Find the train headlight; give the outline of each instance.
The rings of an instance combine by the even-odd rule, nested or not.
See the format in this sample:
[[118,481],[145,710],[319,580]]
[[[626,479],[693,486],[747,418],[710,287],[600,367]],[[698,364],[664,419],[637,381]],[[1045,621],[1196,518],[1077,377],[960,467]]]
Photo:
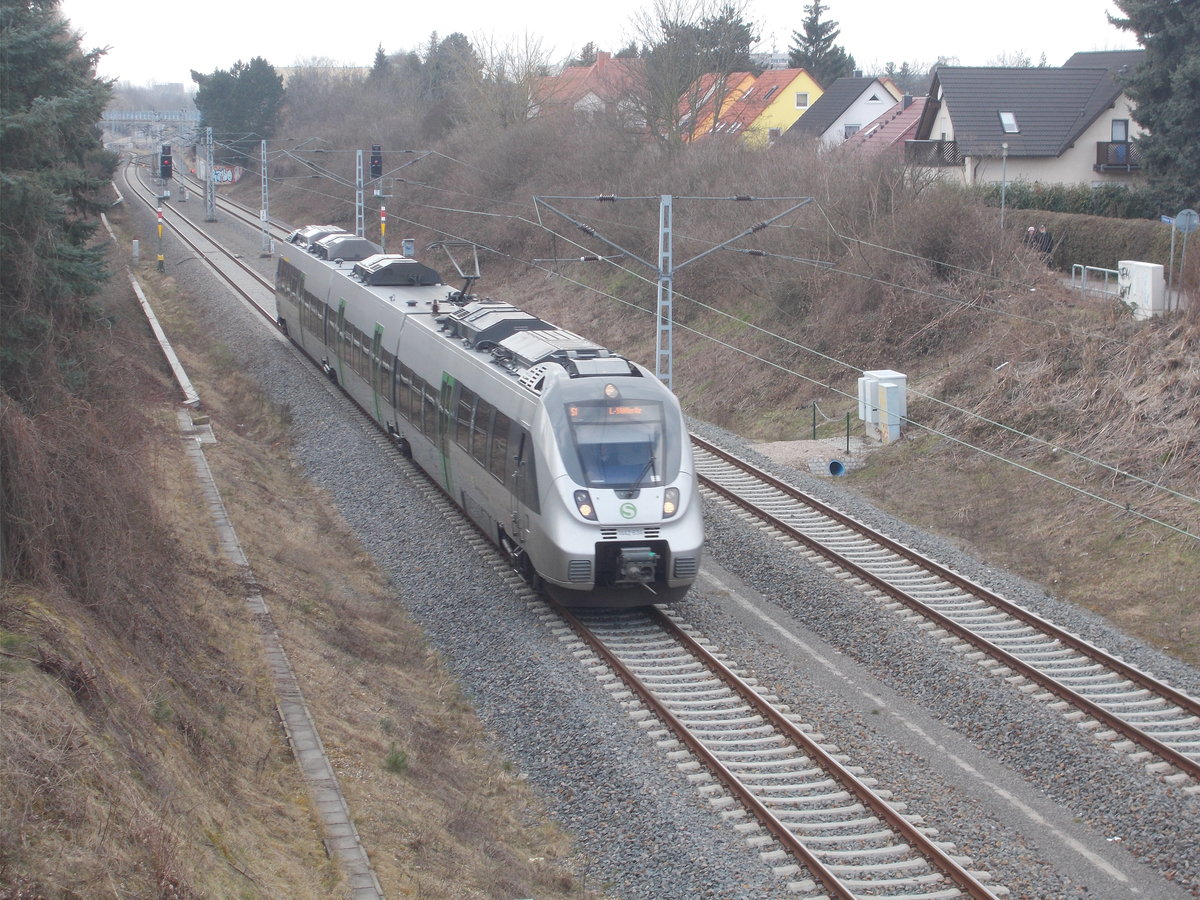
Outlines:
[[586,519],[595,521],[597,518],[595,509],[588,491],[584,490],[576,490],[574,493],[574,500],[580,514]]
[[611,383],[607,383],[604,388],[604,395],[607,400],[615,400],[620,399],[620,392],[616,385]]
[[664,490],[663,505],[663,519],[672,517],[677,513],[679,506],[679,489],[676,487],[669,487]]

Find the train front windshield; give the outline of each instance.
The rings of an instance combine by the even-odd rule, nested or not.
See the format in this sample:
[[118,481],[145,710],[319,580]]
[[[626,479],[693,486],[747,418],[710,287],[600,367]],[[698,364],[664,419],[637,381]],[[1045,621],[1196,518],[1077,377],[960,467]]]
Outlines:
[[638,400],[626,402],[589,401],[566,404],[566,417],[584,484],[593,488],[632,489],[660,485],[676,476],[678,467],[670,454],[671,448],[666,439],[662,404],[657,401]]

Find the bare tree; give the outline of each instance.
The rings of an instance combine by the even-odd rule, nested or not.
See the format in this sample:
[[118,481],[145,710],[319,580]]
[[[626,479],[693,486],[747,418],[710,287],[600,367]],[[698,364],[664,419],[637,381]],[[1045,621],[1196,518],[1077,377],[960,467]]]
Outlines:
[[644,81],[631,89],[630,100],[650,135],[669,145],[691,137],[703,117],[700,111],[711,108],[715,122],[731,87],[729,77],[734,71],[752,71],[749,50],[757,38],[754,28],[745,21],[747,3],[718,0],[655,0],[653,5],[635,15],[633,25],[635,41],[643,46],[646,68]]
[[536,86],[551,70],[549,54],[543,47],[541,40],[526,33],[523,37],[515,38],[506,44],[499,43],[492,36],[478,35],[471,39],[480,66],[469,73],[459,86],[467,94],[465,107],[476,122],[490,122],[506,127],[524,122],[534,114]]

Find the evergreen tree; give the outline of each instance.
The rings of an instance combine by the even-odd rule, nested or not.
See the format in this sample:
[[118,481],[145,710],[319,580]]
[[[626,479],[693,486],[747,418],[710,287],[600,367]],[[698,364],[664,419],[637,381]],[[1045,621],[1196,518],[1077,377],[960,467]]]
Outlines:
[[822,19],[822,14],[828,11],[828,7],[817,0],[804,8],[808,14],[803,24],[803,32],[793,32],[793,45],[789,50],[789,65],[793,68],[804,68],[824,89],[838,78],[853,75],[856,61],[841,47],[834,44],[840,33],[837,22]]
[[1114,0],[1127,18],[1109,17],[1114,25],[1134,33],[1145,50],[1145,62],[1127,76],[1126,90],[1134,105],[1133,118],[1150,132],[1137,140],[1151,183],[1161,195],[1167,210],[1200,205],[1200,108],[1195,103],[1200,94],[1200,3],[1175,0]]
[[598,52],[595,43],[588,41],[583,47],[578,55],[567,62],[567,66],[572,67],[581,67],[594,65],[597,59]]
[[474,92],[474,86],[483,80],[483,65],[471,42],[463,33],[455,32],[440,41],[435,31],[430,38],[422,68],[423,90],[430,107],[423,122],[430,137],[439,137],[454,125],[466,121],[469,116],[469,105]]
[[192,70],[191,79],[199,85],[193,102],[201,114],[201,127],[212,127],[215,141],[221,146],[216,155],[223,160],[240,163],[256,155],[261,140],[271,138],[278,127],[284,96],[282,78],[263,57],[255,57],[247,64],[238,60],[230,70],[217,70],[207,76]]
[[727,2],[713,15],[704,18],[699,26],[698,43],[700,51],[707,60],[709,69],[718,72],[739,72],[748,71],[758,75],[762,69],[752,61],[751,48],[759,39],[754,27],[743,19],[741,11]]
[[112,92],[112,83],[96,78],[95,66],[103,51],[83,52],[58,9],[58,0],[0,0],[0,177],[0,273],[0,391],[19,402],[32,397],[38,375],[69,369],[72,337],[92,319],[86,299],[95,295],[106,278],[103,248],[88,247],[97,223],[86,218],[102,208],[95,198],[115,167],[115,156],[103,151],[98,124]]
[[391,67],[390,62],[381,45],[378,45],[371,70],[368,74],[368,81],[372,83],[385,83],[389,80],[391,73]]
[[[757,39],[754,28],[743,19],[742,8],[726,2],[721,6],[702,8],[660,0],[654,10],[643,15],[641,30],[646,64],[645,82],[630,100],[648,132],[669,146],[690,135],[705,111],[719,110],[729,90],[728,79],[732,72],[758,71],[750,57],[750,49]],[[680,106],[692,113],[681,117]]]

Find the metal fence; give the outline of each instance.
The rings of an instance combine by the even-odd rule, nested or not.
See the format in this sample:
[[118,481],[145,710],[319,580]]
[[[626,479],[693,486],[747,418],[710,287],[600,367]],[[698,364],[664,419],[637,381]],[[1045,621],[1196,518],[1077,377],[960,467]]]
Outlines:
[[1072,266],[1071,287],[1079,293],[1099,295],[1109,295],[1119,298],[1120,294],[1118,279],[1118,270],[1075,264]]

